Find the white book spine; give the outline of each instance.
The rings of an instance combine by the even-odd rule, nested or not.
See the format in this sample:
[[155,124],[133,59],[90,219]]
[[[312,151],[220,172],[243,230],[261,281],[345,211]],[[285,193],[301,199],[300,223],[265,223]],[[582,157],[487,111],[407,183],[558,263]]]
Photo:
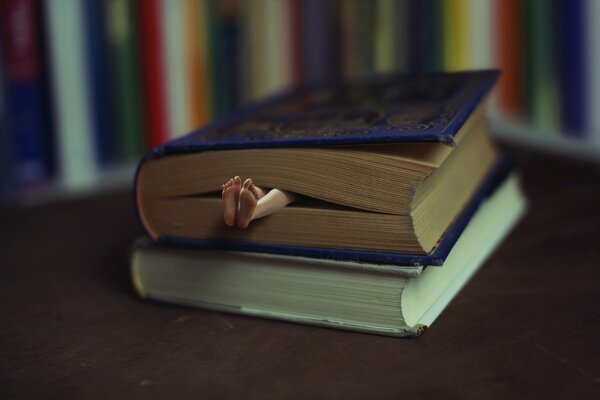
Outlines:
[[96,183],[98,167],[91,117],[91,100],[89,83],[86,74],[88,66],[85,50],[84,2],[77,0],[46,0],[44,9],[49,47],[49,61],[51,74],[52,106],[54,117],[59,184],[69,190],[86,188]]
[[168,133],[170,138],[175,138],[183,135],[191,129],[189,122],[190,118],[188,111],[189,108],[187,102],[188,97],[186,81],[185,50],[185,42],[186,44],[184,21],[185,23],[184,6],[184,1],[160,0],[163,35],[163,39],[162,43],[165,56],[165,76],[167,100],[168,124]]
[[467,6],[469,10],[468,16],[469,32],[469,67],[473,69],[482,69],[494,67],[492,52],[493,48],[492,35],[492,29],[493,25],[492,16],[492,0],[468,0]]

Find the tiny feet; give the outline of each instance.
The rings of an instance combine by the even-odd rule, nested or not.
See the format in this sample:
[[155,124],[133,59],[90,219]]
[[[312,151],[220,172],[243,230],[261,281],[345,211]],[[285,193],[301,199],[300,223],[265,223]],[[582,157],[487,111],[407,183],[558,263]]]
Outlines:
[[253,184],[252,179],[249,178],[245,180],[239,196],[239,211],[236,220],[236,226],[241,229],[245,229],[253,219],[253,215],[257,205],[258,199],[264,195],[264,192],[258,188]]
[[276,189],[272,189],[267,192],[254,184],[251,178],[246,179],[242,185],[240,176],[237,176],[225,183],[222,187],[223,216],[226,225],[231,226],[235,226],[240,229],[246,229],[252,220],[266,216],[277,212],[295,200],[296,196],[292,193]]
[[241,188],[241,178],[238,176],[236,176],[232,179],[231,179],[222,186],[222,191],[223,213],[224,221],[226,225],[231,226],[235,225],[236,221],[236,214],[237,214]]

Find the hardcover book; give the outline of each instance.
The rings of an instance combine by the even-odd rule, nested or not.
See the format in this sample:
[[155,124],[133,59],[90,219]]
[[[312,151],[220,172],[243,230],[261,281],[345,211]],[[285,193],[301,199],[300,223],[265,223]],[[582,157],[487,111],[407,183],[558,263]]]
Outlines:
[[[139,216],[148,233],[155,240],[193,244],[206,247],[401,264],[441,264],[485,193],[485,188],[501,177],[503,168],[498,167],[498,154],[489,137],[484,116],[485,97],[498,75],[495,70],[463,73],[389,76],[367,81],[306,88],[281,95],[148,152],[138,169],[135,186]],[[223,224],[220,194],[221,185],[236,174],[251,177],[260,187],[281,189],[298,194],[299,200],[277,213],[255,221],[244,231]]]
[[250,253],[195,249],[187,247],[164,246],[148,240],[139,241],[132,255],[131,274],[135,289],[142,298],[247,315],[394,336],[418,336],[432,323],[523,215],[525,202],[516,176],[512,175],[499,184],[495,191],[481,204],[449,254],[442,268],[429,268],[372,263],[362,263],[262,253]]

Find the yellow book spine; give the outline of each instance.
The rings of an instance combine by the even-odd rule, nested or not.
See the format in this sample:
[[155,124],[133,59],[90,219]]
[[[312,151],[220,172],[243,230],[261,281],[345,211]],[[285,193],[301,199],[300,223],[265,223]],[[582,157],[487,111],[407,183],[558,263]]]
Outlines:
[[444,69],[448,71],[465,69],[469,68],[469,45],[470,41],[469,22],[469,15],[470,9],[468,0],[448,0],[443,2],[443,30],[444,36],[443,43]]

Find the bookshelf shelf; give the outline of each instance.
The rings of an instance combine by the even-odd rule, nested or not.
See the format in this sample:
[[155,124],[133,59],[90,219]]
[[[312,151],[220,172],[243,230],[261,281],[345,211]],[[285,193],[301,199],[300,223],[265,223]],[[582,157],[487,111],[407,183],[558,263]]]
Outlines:
[[60,179],[52,181],[46,184],[22,192],[13,200],[18,203],[25,206],[35,206],[55,202],[96,195],[116,190],[125,190],[132,185],[137,165],[136,161],[107,167],[97,173],[94,179],[84,184],[75,187],[66,185]]
[[600,142],[596,143],[570,137],[558,132],[547,132],[522,124],[504,121],[496,118],[490,118],[490,128],[492,135],[498,139],[508,142],[533,148],[538,150],[555,154],[584,160],[596,163],[600,163]]

